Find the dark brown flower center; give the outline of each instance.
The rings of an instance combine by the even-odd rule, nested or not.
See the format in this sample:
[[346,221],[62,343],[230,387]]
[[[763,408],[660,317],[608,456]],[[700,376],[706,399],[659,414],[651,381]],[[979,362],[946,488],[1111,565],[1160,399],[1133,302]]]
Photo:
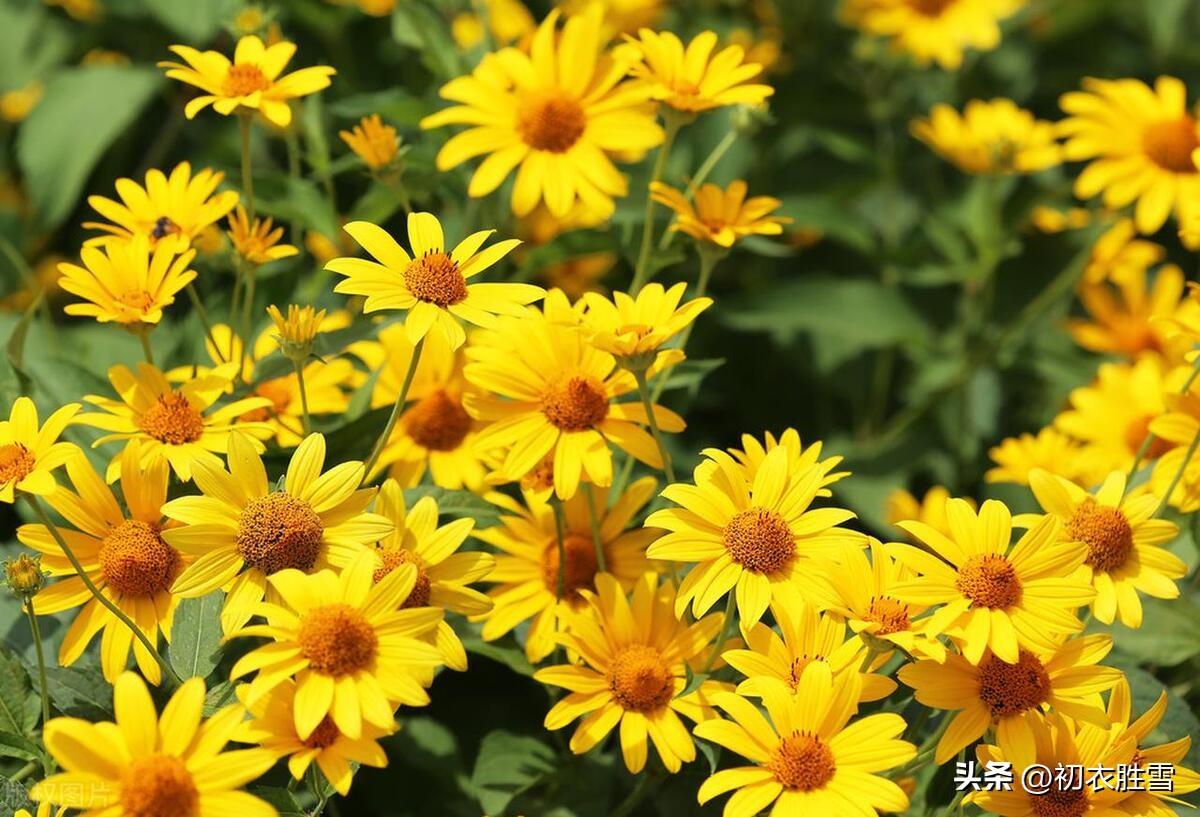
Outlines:
[[432,451],[453,451],[461,445],[472,426],[472,419],[459,400],[441,388],[424,397],[404,414],[403,423],[409,437],[420,446]]
[[249,500],[242,511],[237,538],[237,546],[239,553],[248,565],[270,575],[280,570],[291,568],[307,571],[313,568],[319,554],[324,532],[320,517],[308,503],[284,492],[275,492],[262,497]]
[[1036,656],[1026,650],[1021,650],[1016,664],[1005,662],[991,654],[980,663],[978,670],[979,684],[979,698],[989,709],[993,718],[1013,716],[1038,707],[1048,699],[1051,689],[1050,679],[1044,666]]
[[795,539],[785,519],[776,512],[765,508],[750,508],[735,515],[727,524],[724,531],[723,542],[733,560],[748,570],[765,574],[774,574],[786,566],[795,553]]
[[103,540],[98,555],[101,572],[108,586],[122,594],[135,597],[151,597],[170,588],[182,567],[179,553],[162,539],[157,526],[140,520],[126,520],[110,532]]
[[547,420],[563,431],[576,432],[592,429],[607,417],[609,409],[608,398],[602,386],[594,378],[584,375],[575,375],[551,384],[542,396],[540,408]]
[[1183,174],[1193,174],[1198,171],[1192,159],[1193,151],[1200,146],[1200,139],[1197,138],[1196,123],[1192,117],[1186,115],[1182,118],[1157,123],[1146,128],[1142,138],[1144,153],[1158,166],[1171,172]]
[[1110,572],[1125,564],[1133,549],[1133,531],[1125,514],[1119,509],[1098,504],[1094,499],[1088,498],[1078,506],[1067,526],[1068,536],[1087,545],[1088,553],[1085,562],[1096,571]]
[[[598,567],[594,545],[591,535],[569,532],[564,536],[562,549],[564,560],[562,598],[571,600],[578,599],[580,589],[593,589],[595,576]],[[544,549],[542,562],[544,584],[549,591],[557,594],[558,588],[560,561],[557,540],[552,539]]]

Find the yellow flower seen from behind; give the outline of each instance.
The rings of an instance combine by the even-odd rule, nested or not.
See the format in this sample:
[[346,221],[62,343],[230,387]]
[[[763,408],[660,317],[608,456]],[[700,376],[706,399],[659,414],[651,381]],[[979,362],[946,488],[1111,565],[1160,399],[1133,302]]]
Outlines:
[[272,261],[297,255],[299,251],[293,245],[279,243],[283,236],[284,230],[283,226],[275,227],[271,218],[250,218],[244,207],[239,205],[228,219],[229,228],[226,232],[235,251],[250,266],[258,266]]
[[682,232],[698,240],[729,249],[741,239],[754,235],[781,235],[785,224],[792,223],[790,218],[771,214],[782,205],[780,200],[766,196],[746,197],[748,188],[745,181],[732,182],[726,190],[708,182],[695,191],[694,202],[689,202],[685,193],[660,182],[651,183],[651,195],[655,201],[670,208],[676,216],[669,229]]
[[396,158],[401,144],[395,128],[384,123],[377,113],[362,118],[351,130],[340,131],[339,136],[354,153],[373,171],[389,166]]

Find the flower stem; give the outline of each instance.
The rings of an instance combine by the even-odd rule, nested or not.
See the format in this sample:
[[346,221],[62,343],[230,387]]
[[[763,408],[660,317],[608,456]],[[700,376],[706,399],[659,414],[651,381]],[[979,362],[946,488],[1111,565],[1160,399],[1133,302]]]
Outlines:
[[728,594],[721,628],[716,641],[701,670],[701,674],[708,674],[711,670],[717,659],[722,652],[722,648],[732,632],[732,626],[735,619],[736,596],[732,587]]
[[1197,432],[1189,446],[1181,463],[1166,491],[1161,498],[1159,503],[1155,511],[1154,516],[1158,516],[1167,505],[1175,490],[1183,478],[1187,468],[1197,449],[1200,445],[1200,432]]
[[69,561],[82,582],[96,600],[128,628],[141,645],[146,649],[163,671],[163,678],[173,686],[180,684],[180,679],[170,665],[161,655],[142,630],[110,599],[104,595],[91,579],[68,544],[35,495],[27,493],[22,493],[38,520],[48,531]]
[[[32,598],[26,598],[23,605],[28,619],[36,655],[42,714],[42,727],[44,731],[50,719],[50,700],[48,689],[44,649],[37,617],[33,610]],[[46,777],[54,772],[54,761],[47,751],[43,756],[43,769]]]
[[598,572],[607,572],[606,558],[604,552],[599,520],[596,507],[592,484],[584,482],[582,487],[586,495],[589,519],[596,559]]
[[146,362],[153,366],[155,365],[155,362],[152,349],[149,338],[149,331],[144,325],[139,329],[137,333],[141,342],[144,355]]
[[[685,191],[685,198],[691,200],[697,191],[717,164],[735,143],[739,135],[736,129],[732,128],[714,148],[694,174]],[[676,235],[675,231],[664,231],[658,246],[661,251],[669,247]]]
[[239,120],[241,140],[241,172],[246,211],[251,221],[255,218],[254,194],[250,152],[250,138],[251,116],[244,113],[239,115]]
[[293,362],[296,373],[301,401],[303,425],[303,434],[306,436],[311,433],[311,424],[306,386],[304,376],[304,367],[299,359],[294,359]]
[[251,265],[245,271],[244,302],[242,306],[242,337],[243,349],[242,358],[239,362],[239,374],[243,376],[247,358],[254,346],[251,337],[253,326],[252,317],[255,297],[256,279],[256,268]]
[[648,279],[649,273],[648,269],[654,226],[655,203],[649,188],[663,176],[670,151],[676,136],[684,121],[679,115],[668,112],[665,118],[665,135],[663,143],[659,146],[649,185],[647,190],[643,229],[638,257],[633,278],[629,292],[631,296],[636,296]]
[[206,339],[212,347],[214,353],[221,362],[225,362],[226,358],[224,353],[217,344],[213,333],[211,320],[193,284],[188,283],[186,290],[193,306],[202,324]]
[[646,371],[642,369],[633,372],[637,383],[638,391],[646,411],[649,426],[662,460],[662,469],[669,483],[674,483],[676,479],[670,454],[666,446],[654,412],[654,404],[651,398],[646,378]]
[[556,589],[556,601],[562,602],[565,591],[565,523],[561,500],[552,494],[549,500],[554,514],[556,530],[556,540],[558,559],[558,565]]
[[388,441],[405,404],[421,355],[424,343],[424,337],[414,347],[407,372],[390,415],[365,464],[364,477],[364,482],[370,478],[373,469]]

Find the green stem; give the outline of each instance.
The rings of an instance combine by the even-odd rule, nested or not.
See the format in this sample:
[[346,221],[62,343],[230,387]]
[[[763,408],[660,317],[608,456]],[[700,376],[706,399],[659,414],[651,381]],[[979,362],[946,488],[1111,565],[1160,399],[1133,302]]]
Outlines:
[[243,347],[242,359],[239,363],[239,371],[245,377],[243,370],[250,353],[254,346],[251,336],[253,328],[253,310],[255,298],[256,282],[256,269],[253,265],[246,268],[245,280],[242,322],[243,331],[241,332]]
[[153,366],[155,365],[153,353],[149,338],[149,329],[143,325],[137,332],[140,340],[146,362]]
[[373,468],[387,444],[405,403],[423,350],[424,337],[414,347],[407,372],[404,379],[391,413],[365,464],[364,477],[364,482],[370,478]]
[[665,138],[658,150],[646,196],[643,230],[635,271],[629,292],[631,296],[636,296],[648,279],[649,273],[648,267],[654,229],[655,202],[652,196],[650,187],[662,178],[671,147],[684,120],[675,114],[668,112],[665,118]]
[[597,512],[592,484],[584,482],[582,486],[587,503],[589,519],[597,565],[597,572],[607,572],[606,558],[604,551],[599,518]]
[[[736,142],[739,135],[737,129],[731,129],[716,145],[694,174],[684,193],[686,199],[691,200],[696,192],[705,181],[714,168]],[[674,231],[664,231],[658,245],[659,250],[666,250],[678,234]]]
[[655,415],[654,404],[651,398],[644,369],[640,369],[633,372],[637,383],[638,391],[646,411],[649,426],[662,460],[662,469],[668,483],[674,483],[676,479],[671,457],[660,429]]
[[254,195],[250,151],[250,138],[251,116],[243,112],[239,117],[241,141],[241,171],[243,192],[245,197],[245,207],[251,222],[255,217]]
[[556,541],[558,560],[558,565],[556,587],[556,601],[561,601],[565,593],[565,523],[562,502],[555,496],[551,494],[550,501],[554,516],[556,529]]
[[206,339],[211,346],[214,353],[218,358],[220,362],[225,362],[226,358],[217,344],[213,333],[212,324],[207,312],[193,284],[189,283],[186,288],[190,300],[201,322]]
[[1161,498],[1159,503],[1155,511],[1154,516],[1158,516],[1167,505],[1171,497],[1181,481],[1192,458],[1200,444],[1200,431],[1194,437],[1187,450],[1183,460],[1173,478],[1168,488]]
[[728,593],[722,625],[716,641],[701,670],[701,674],[708,674],[713,667],[732,631],[733,623],[736,617],[736,597],[733,588]]
[[304,375],[304,367],[299,359],[294,359],[293,362],[297,378],[301,401],[303,424],[303,435],[306,436],[311,433],[311,424],[308,400]]
[[37,519],[47,529],[71,564],[79,578],[96,600],[128,628],[133,635],[155,660],[161,668],[164,678],[173,686],[180,684],[180,679],[170,665],[161,655],[145,634],[112,600],[105,596],[93,582],[64,538],[35,495],[26,493],[22,493]]
[[32,761],[26,764],[11,776],[8,780],[15,783],[22,781],[35,772],[39,764]]
[[870,672],[871,665],[880,652],[874,645],[868,645],[867,653],[860,665],[859,672],[863,674]]
[[[29,622],[31,633],[35,648],[37,664],[42,713],[42,726],[43,732],[50,719],[50,698],[48,690],[44,649],[37,617],[33,610],[32,599],[26,598],[23,605]],[[48,776],[54,772],[54,761],[46,752],[43,756],[43,767],[44,775]]]
[[638,775],[638,781],[627,797],[611,812],[610,817],[629,817],[634,814],[636,810],[651,792],[658,780],[656,776],[648,772]]
[[[232,361],[236,351],[238,315],[240,314],[240,302],[244,277],[244,266],[240,256],[235,256],[235,281],[231,297],[228,324],[229,332],[228,351],[225,359]],[[247,349],[243,347],[242,358],[246,355]]]

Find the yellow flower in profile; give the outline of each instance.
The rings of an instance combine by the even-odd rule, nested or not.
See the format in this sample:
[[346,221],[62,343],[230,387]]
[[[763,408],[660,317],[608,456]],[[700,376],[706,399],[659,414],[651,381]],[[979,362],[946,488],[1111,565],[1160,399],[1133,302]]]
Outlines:
[[350,131],[344,130],[339,132],[339,136],[354,153],[372,170],[377,170],[392,164],[396,158],[400,147],[400,141],[395,128],[384,124],[379,114],[373,114],[362,118]]
[[203,679],[190,678],[174,692],[160,716],[143,680],[130,671],[118,678],[113,691],[115,722],[92,722],[72,717],[53,718],[44,729],[45,748],[64,770],[37,783],[29,793],[33,800],[78,810],[87,815],[105,814],[114,817],[145,817],[149,815],[188,815],[192,817],[226,817],[231,813],[252,817],[275,817],[274,807],[239,788],[269,771],[277,756],[264,749],[222,750],[233,737],[245,711],[237,704],[226,707],[205,720],[202,715],[206,692]]
[[1038,469],[1048,471],[1077,484],[1091,484],[1096,472],[1093,462],[1095,455],[1077,441],[1050,425],[1039,430],[1037,434],[1023,433],[1016,437],[1007,438],[989,450],[989,456],[996,466],[984,473],[985,480],[990,483],[1011,483],[1028,486],[1031,472]]
[[835,558],[843,549],[866,545],[863,535],[839,526],[856,515],[842,508],[813,508],[827,468],[817,465],[798,467],[786,447],[776,447],[767,455],[751,481],[734,458],[716,448],[705,451],[705,459],[694,471],[694,484],[677,483],[667,486],[661,495],[679,507],[656,511],[647,518],[645,525],[670,532],[649,546],[649,558],[696,563],[679,586],[676,614],[681,615],[690,603],[695,615],[702,615],[727,593],[735,593],[740,623],[745,633],[757,623],[782,586],[794,585],[811,566],[810,558]]
[[[102,411],[81,414],[75,422],[110,432],[92,444],[98,446],[114,441],[140,441],[140,458],[144,467],[161,459],[169,461],[176,477],[188,482],[197,463],[219,465],[218,453],[225,453],[234,430],[254,437],[253,446],[262,451],[260,440],[271,436],[271,428],[263,423],[238,420],[246,413],[270,405],[265,398],[249,397],[212,409],[218,399],[229,390],[236,369],[229,365],[195,377],[178,388],[173,388],[163,372],[150,364],[138,363],[136,374],[124,365],[112,366],[107,373],[120,400],[90,394],[83,399]],[[111,459],[106,477],[111,481],[119,472],[122,453]]]
[[80,403],[66,404],[48,417],[44,425],[39,425],[38,409],[30,398],[22,396],[13,401],[8,420],[0,420],[0,502],[12,504],[18,491],[41,496],[51,496],[58,488],[53,472],[72,458],[83,454],[75,444],[58,439],[80,409]]
[[[1138,592],[1157,598],[1171,599],[1180,596],[1174,580],[1186,576],[1187,568],[1183,561],[1163,547],[1178,535],[1178,526],[1172,522],[1153,518],[1159,502],[1155,494],[1143,492],[1126,493],[1126,474],[1122,471],[1112,471],[1093,495],[1068,480],[1040,470],[1030,473],[1030,487],[1043,509],[1064,522],[1063,538],[1083,542],[1087,549],[1083,572],[1097,591],[1091,609],[1099,621],[1108,625],[1117,620],[1129,627],[1140,627],[1142,620],[1142,608]],[[1030,515],[1017,521],[1033,523],[1038,516]]]
[[1048,515],[1012,545],[1012,517],[1006,505],[993,499],[985,501],[977,514],[961,499],[951,499],[946,506],[950,536],[916,520],[899,524],[929,549],[925,550],[902,543],[888,544],[889,554],[918,573],[918,578],[896,584],[893,591],[898,600],[930,605],[942,605],[933,615],[929,627],[952,637],[970,663],[977,665],[988,647],[1002,660],[1016,664],[1021,649],[1049,649],[1061,635],[1079,631],[1083,626],[1074,611],[1094,598],[1094,590],[1077,572],[1087,553],[1082,543],[1062,539],[1063,524],[1056,518]]
[[1148,269],[1163,260],[1166,254],[1165,248],[1158,244],[1137,238],[1137,229],[1132,219],[1120,218],[1097,239],[1093,247],[1082,277],[1083,284],[1087,285],[1110,281],[1119,284],[1138,274],[1144,275]]
[[328,87],[336,70],[329,66],[315,66],[302,69],[280,76],[296,51],[295,43],[281,41],[267,47],[259,37],[251,35],[238,39],[232,62],[220,52],[210,50],[202,52],[185,45],[174,45],[169,48],[185,62],[161,61],[158,66],[166,69],[166,76],[200,89],[203,93],[187,102],[185,114],[189,120],[209,105],[221,115],[257,111],[269,122],[281,128],[289,126],[292,118],[290,100],[311,94]]
[[44,87],[40,81],[32,80],[21,87],[8,90],[0,95],[0,119],[9,123],[17,123],[23,121],[39,103],[44,93]]
[[494,265],[521,243],[515,239],[502,240],[481,251],[482,244],[496,231],[487,229],[469,235],[447,253],[442,226],[434,215],[422,212],[408,214],[408,237],[414,255],[410,256],[384,229],[365,221],[350,222],[343,229],[376,260],[343,257],[330,260],[324,268],[347,277],[336,286],[334,292],[366,296],[365,313],[383,310],[407,310],[404,323],[410,341],[415,344],[436,328],[456,349],[466,341],[460,319],[481,326],[493,326],[497,314],[522,314],[522,307],[543,297],[543,288],[523,283],[468,283],[471,278]]
[[1090,162],[1075,180],[1075,194],[1083,200],[1101,196],[1106,207],[1117,209],[1136,203],[1134,219],[1138,232],[1148,235],[1158,231],[1174,210],[1181,225],[1187,223],[1192,215],[1200,212],[1200,173],[1191,156],[1200,145],[1200,132],[1187,104],[1185,83],[1175,77],[1159,76],[1153,88],[1136,79],[1111,80],[1084,78],[1082,91],[1064,93],[1059,103],[1068,117],[1058,124],[1064,139],[1064,159]]
[[[70,459],[65,466],[74,490],[61,487],[46,501],[73,526],[59,528],[94,585],[144,631],[151,643],[157,645],[160,632],[167,641],[178,600],[169,590],[188,560],[162,538],[164,523],[161,507],[166,502],[169,468],[164,460],[143,467],[139,462],[136,443],[121,468],[121,489],[128,512],[123,512],[111,489],[83,456]],[[18,540],[42,554],[42,565],[50,575],[64,577],[38,594],[33,601],[35,613],[46,616],[76,607],[82,607],[60,645],[59,662],[64,667],[76,662],[96,635],[103,631],[102,670],[111,684],[125,671],[131,646],[138,669],[153,685],[161,682],[161,670],[155,658],[134,638],[128,626],[95,599],[45,525],[27,524],[17,529]]]
[[249,265],[258,266],[272,261],[297,255],[299,251],[293,245],[279,243],[284,233],[283,226],[275,227],[271,218],[258,218],[250,219],[245,208],[240,205],[228,218],[229,229],[226,231],[236,253]]
[[317,335],[322,331],[322,327],[326,324],[327,314],[325,309],[319,310],[310,305],[300,306],[293,304],[288,305],[286,317],[278,307],[272,304],[266,308],[276,333],[275,338],[285,356],[303,359],[310,352]]
[[[905,489],[896,489],[889,494],[887,502],[887,514],[888,522],[907,535],[907,530],[899,523],[915,520],[931,527],[941,533],[949,535],[949,527],[947,522],[946,505],[951,497],[949,490],[942,485],[935,485],[930,487],[920,500]],[[977,509],[973,499],[964,499],[972,510]]]
[[239,725],[234,737],[238,742],[258,746],[278,757],[286,757],[289,772],[295,780],[302,780],[314,761],[328,784],[343,797],[349,793],[354,773],[354,764],[379,768],[387,767],[387,754],[377,741],[394,731],[364,723],[360,737],[351,739],[342,733],[332,719],[326,716],[307,738],[301,738],[296,727],[296,683],[289,678],[258,700],[249,703],[249,685],[239,685],[236,692],[249,713],[249,719]]
[[1033,173],[1060,164],[1061,154],[1054,123],[1036,119],[1030,111],[1018,107],[1011,99],[999,98],[988,101],[970,99],[961,114],[947,104],[934,105],[927,119],[915,119],[910,126],[911,133],[943,158],[970,174],[993,174]]
[[108,222],[84,222],[83,228],[103,231],[103,235],[88,239],[86,245],[102,244],[117,240],[127,240],[139,235],[145,236],[153,247],[161,243],[173,246],[175,252],[182,252],[207,228],[226,216],[237,204],[240,195],[235,191],[216,191],[225,174],[205,168],[193,175],[189,162],[181,162],[168,175],[157,169],[147,171],[143,185],[127,177],[116,180],[116,191],[119,201],[96,195],[88,196],[88,204]]
[[1123,676],[1111,691],[1107,708],[1108,720],[1117,732],[1116,741],[1133,739],[1135,751],[1132,761],[1144,766],[1153,763],[1172,764],[1171,792],[1137,791],[1125,802],[1129,814],[1156,814],[1166,804],[1158,801],[1171,801],[1174,797],[1200,790],[1200,774],[1178,764],[1188,755],[1191,744],[1190,738],[1186,737],[1155,746],[1141,746],[1158,728],[1168,708],[1168,694],[1164,689],[1153,705],[1137,719],[1132,718],[1132,694],[1128,680]]
[[146,236],[138,235],[125,242],[112,241],[102,248],[85,246],[81,249],[81,266],[70,263],[60,263],[59,287],[83,299],[83,303],[68,304],[64,309],[66,314],[94,318],[101,323],[117,323],[134,330],[161,322],[164,308],[173,304],[178,293],[195,279],[197,274],[189,266],[195,257],[195,249],[176,256],[174,245],[159,243],[152,251]]
[[335,545],[348,547],[372,545],[393,529],[390,520],[366,511],[376,491],[359,488],[364,470],[361,462],[344,462],[322,473],[326,456],[325,438],[319,434],[309,435],[292,454],[281,489],[273,487],[252,439],[236,433],[229,439],[228,470],[206,461],[196,463],[192,474],[202,494],[175,498],[165,505],[162,513],[180,524],[163,532],[165,541],[196,560],[180,574],[171,591],[182,597],[199,597],[220,588],[228,588],[221,616],[222,629],[227,635],[245,624],[265,597],[270,604],[279,601],[268,578],[287,568],[309,573],[328,566],[328,550]]
[[960,68],[967,50],[991,51],[1001,42],[1000,22],[1017,12],[1026,4],[1026,0],[843,0],[841,10],[844,19],[867,34],[888,39],[893,49],[908,54],[921,66],[936,62],[942,69],[953,70]]
[[650,87],[652,99],[663,102],[674,110],[692,114],[730,105],[758,106],[775,91],[770,85],[749,82],[762,73],[762,65],[744,62],[745,50],[739,45],[729,45],[714,54],[718,43],[717,34],[711,30],[700,33],[685,46],[677,35],[669,31],[656,32],[643,27],[635,37],[627,37],[627,42],[617,49],[618,58],[630,61],[629,73]]
[[[499,639],[524,621],[531,621],[525,643],[525,654],[533,664],[541,661],[555,649],[555,634],[587,605],[582,591],[594,591],[599,566],[588,506],[588,494],[582,491],[563,503],[564,523],[561,558],[554,509],[545,498],[526,492],[523,505],[500,493],[487,494],[488,500],[507,512],[496,526],[475,531],[474,537],[498,549],[495,566],[485,580],[497,584],[489,593],[495,606],[483,623],[481,636],[486,642]],[[607,491],[593,491],[594,505],[606,569],[627,591],[647,571],[653,569],[645,554],[647,543],[659,534],[655,531],[627,527],[656,493],[657,482],[648,476],[631,484],[611,507],[607,507]]]
[[648,756],[648,742],[652,742],[667,771],[674,773],[696,757],[695,745],[680,715],[698,723],[717,716],[709,703],[712,693],[729,689],[729,684],[706,680],[688,694],[681,694],[688,685],[688,665],[702,662],[722,625],[722,614],[714,614],[689,625],[674,617],[674,591],[669,583],[660,584],[656,573],[646,573],[638,579],[628,599],[620,580],[603,572],[595,577],[596,592],[586,592],[588,609],[572,620],[569,631],[559,636],[560,643],[583,659],[582,663],[552,666],[536,671],[534,680],[570,691],[548,711],[544,727],[555,731],[582,717],[570,741],[570,750],[577,755],[589,751],[619,726],[620,744],[626,768],[636,775],[644,770]]
[[1123,677],[1119,669],[1098,665],[1113,647],[1110,636],[1096,634],[1070,639],[1050,650],[1020,650],[1017,659],[1009,663],[987,651],[975,665],[958,653],[949,653],[943,663],[923,659],[899,668],[899,680],[913,688],[916,700],[929,707],[956,713],[939,740],[934,759],[940,766],[993,729],[999,740],[1011,746],[1014,754],[1010,759],[1030,759],[1035,754],[1034,735],[1030,721],[1047,708],[1102,725],[1108,725],[1100,693],[1113,687]]
[[676,216],[668,229],[683,232],[698,240],[729,249],[742,238],[753,235],[781,235],[785,224],[791,223],[792,219],[771,214],[781,206],[781,201],[773,197],[759,196],[746,199],[747,185],[741,180],[732,182],[725,191],[715,184],[706,183],[696,190],[694,204],[688,200],[683,192],[657,181],[651,183],[651,197],[657,202],[673,210]]
[[472,74],[454,79],[442,87],[440,96],[458,104],[422,119],[421,126],[425,129],[460,123],[472,128],[451,138],[437,154],[437,168],[443,172],[481,155],[488,155],[473,174],[467,195],[477,198],[491,194],[516,169],[510,207],[517,216],[527,216],[542,200],[556,217],[566,216],[578,201],[605,218],[615,210],[614,198],[628,194],[627,179],[615,168],[614,159],[629,161],[662,142],[664,135],[647,103],[650,91],[622,82],[628,66],[605,53],[606,39],[602,32],[603,4],[597,3],[569,19],[558,33],[559,10],[551,11],[532,38],[529,53],[510,47],[487,55]]
[[1172,335],[1169,324],[1179,314],[1184,296],[1184,276],[1179,267],[1168,263],[1155,272],[1153,283],[1149,285],[1147,270],[1131,271],[1113,283],[1083,284],[1078,295],[1091,320],[1076,319],[1067,321],[1067,330],[1081,347],[1100,354],[1118,356],[1133,359],[1145,352],[1164,353],[1168,348],[1168,337]]
[[394,705],[423,706],[430,700],[420,681],[442,662],[440,652],[428,642],[443,612],[434,607],[401,608],[416,584],[416,567],[402,564],[378,582],[373,582],[374,556],[364,551],[338,575],[329,569],[310,574],[290,568],[273,574],[269,579],[276,602],[259,606],[267,624],[246,626],[229,637],[265,637],[272,641],[249,652],[236,663],[230,673],[231,681],[256,672],[244,699],[252,706],[291,677],[297,682],[292,719],[298,736],[307,741],[327,722],[352,741],[363,737],[368,726],[387,731],[394,730]]
[[705,780],[697,792],[700,805],[724,793],[735,791],[724,813],[750,815],[774,805],[772,815],[821,815],[825,817],[860,817],[881,812],[905,813],[909,805],[908,797],[898,784],[879,774],[900,765],[916,756],[916,746],[900,738],[907,723],[896,713],[878,713],[850,722],[857,708],[860,681],[857,673],[846,673],[835,679],[827,665],[814,661],[804,668],[794,696],[780,684],[764,685],[762,702],[770,721],[753,704],[735,693],[719,693],[713,696],[716,705],[730,716],[731,720],[711,719],[695,726],[694,735],[719,745],[755,764],[720,770]]
[[680,306],[687,287],[687,283],[679,282],[668,290],[658,283],[647,284],[634,296],[621,292],[614,293],[612,301],[596,293],[586,293],[581,300],[586,307],[582,323],[593,345],[623,361],[640,361],[646,364],[652,363],[657,351],[669,340],[691,325],[698,315],[712,305],[712,299],[707,297],[695,298]]

